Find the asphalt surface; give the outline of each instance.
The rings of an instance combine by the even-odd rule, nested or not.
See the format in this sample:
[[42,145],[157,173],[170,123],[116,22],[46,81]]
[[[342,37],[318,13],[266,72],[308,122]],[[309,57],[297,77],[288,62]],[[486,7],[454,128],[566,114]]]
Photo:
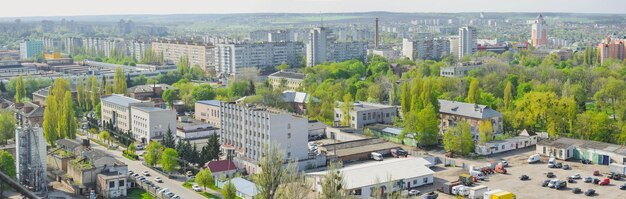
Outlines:
[[[93,149],[98,150],[110,155],[116,159],[128,165],[128,170],[143,175],[142,171],[149,171],[150,176],[146,178],[156,184],[160,187],[165,188],[184,199],[188,199],[205,198],[205,197],[194,191],[188,189],[182,186],[184,181],[176,179],[170,179],[151,169],[143,165],[141,161],[136,161],[128,159],[122,156],[121,149],[114,150],[110,150],[94,142],[90,142]],[[221,197],[221,194],[207,188],[207,192]],[[157,183],[153,178],[159,177],[164,181],[161,183]],[[86,139],[86,136],[77,135],[77,140]],[[138,151],[137,154],[141,154],[141,151]]]

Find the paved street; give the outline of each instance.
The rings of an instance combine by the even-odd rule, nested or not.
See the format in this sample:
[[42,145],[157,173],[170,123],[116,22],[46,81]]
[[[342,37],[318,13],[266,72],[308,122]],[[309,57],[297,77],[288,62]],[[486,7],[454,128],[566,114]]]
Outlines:
[[[150,181],[155,182],[158,186],[168,188],[172,192],[181,197],[186,199],[205,198],[202,195],[186,188],[181,185],[185,181],[174,179],[170,179],[147,167],[143,165],[141,161],[136,161],[130,160],[122,156],[121,149],[115,150],[108,150],[104,147],[94,142],[90,142],[93,149],[102,151],[110,155],[116,159],[128,165],[128,169],[136,173],[140,173],[147,169],[151,176],[149,178]],[[153,179],[158,176],[161,177],[164,183],[156,183]],[[77,140],[87,139],[85,136],[77,135]],[[211,190],[212,194],[220,196],[220,194]],[[209,189],[206,190],[209,191]]]

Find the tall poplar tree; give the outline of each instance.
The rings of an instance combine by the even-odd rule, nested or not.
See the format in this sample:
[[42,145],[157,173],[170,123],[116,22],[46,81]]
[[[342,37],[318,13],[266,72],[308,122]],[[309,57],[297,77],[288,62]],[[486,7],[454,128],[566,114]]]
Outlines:
[[114,76],[114,80],[113,93],[119,94],[123,94],[125,95],[127,91],[127,85],[126,78],[124,74],[123,70],[119,65],[115,70]]
[[91,79],[91,105],[92,109],[96,109],[94,108],[99,104],[100,92],[99,90],[97,78],[94,75]]
[[51,146],[55,146],[55,141],[59,138],[57,128],[58,123],[57,120],[55,120],[57,112],[57,106],[56,101],[53,97],[48,97],[46,100],[46,105],[44,112],[44,119],[43,124],[44,136],[46,140]]
[[23,80],[23,79],[21,75],[19,75],[16,82],[16,88],[15,99],[16,103],[21,103],[24,97],[25,98],[26,96],[25,86]]
[[479,85],[479,81],[476,79],[472,79],[470,84],[468,93],[467,100],[466,98],[467,103],[474,103],[472,104],[478,103],[479,98],[480,96]]

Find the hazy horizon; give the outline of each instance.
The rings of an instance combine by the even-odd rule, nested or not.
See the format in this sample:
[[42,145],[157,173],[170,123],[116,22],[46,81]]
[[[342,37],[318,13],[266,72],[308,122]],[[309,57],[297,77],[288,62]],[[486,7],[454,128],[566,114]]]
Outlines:
[[182,14],[230,14],[253,13],[347,13],[362,12],[393,12],[416,13],[452,13],[475,12],[497,12],[504,13],[508,12],[527,13],[579,13],[602,14],[626,14],[626,6],[610,6],[624,3],[619,0],[531,0],[441,0],[436,1],[420,0],[231,0],[227,1],[221,0],[210,0],[206,1],[192,0],[104,0],[60,0],[54,1],[23,0],[14,2],[0,9],[0,17],[5,18],[35,17],[75,16],[114,15],[159,15]]

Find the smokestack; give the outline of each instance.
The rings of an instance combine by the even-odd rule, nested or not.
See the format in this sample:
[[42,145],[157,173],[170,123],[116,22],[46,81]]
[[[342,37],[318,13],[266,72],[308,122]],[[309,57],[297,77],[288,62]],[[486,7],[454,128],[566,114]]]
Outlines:
[[379,45],[379,20],[377,17],[375,20],[375,48],[378,49]]

